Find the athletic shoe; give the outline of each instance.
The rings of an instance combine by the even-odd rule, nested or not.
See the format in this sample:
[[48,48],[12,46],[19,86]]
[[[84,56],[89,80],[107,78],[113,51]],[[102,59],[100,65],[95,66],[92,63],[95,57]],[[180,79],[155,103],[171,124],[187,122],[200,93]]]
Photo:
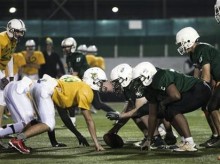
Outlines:
[[202,143],[198,146],[203,147],[207,147],[209,143],[210,144],[216,142],[216,141],[218,137],[216,137],[212,135],[208,140],[203,143]]
[[67,147],[67,145],[63,143],[56,143],[51,145],[53,146],[51,147]]
[[166,144],[164,140],[162,139],[160,135],[155,135],[157,136],[154,136],[150,146],[150,149],[154,150],[159,149],[166,149]]
[[206,148],[219,148],[220,146],[220,136],[215,138],[212,140],[212,142],[207,143]]
[[196,144],[190,144],[189,142],[185,142],[185,143],[180,145],[179,148],[174,149],[173,151],[176,152],[195,152],[199,150],[196,148]]
[[172,132],[168,132],[168,134],[167,132],[164,138],[164,142],[165,141],[167,145],[175,145],[177,141],[177,140],[173,133]]
[[9,141],[9,145],[11,146],[20,152],[20,153],[25,154],[30,154],[30,148],[26,147],[24,143],[21,139],[13,138]]
[[140,141],[134,143],[132,144],[136,147],[141,147],[144,143],[146,141],[146,137],[143,137],[145,138]]

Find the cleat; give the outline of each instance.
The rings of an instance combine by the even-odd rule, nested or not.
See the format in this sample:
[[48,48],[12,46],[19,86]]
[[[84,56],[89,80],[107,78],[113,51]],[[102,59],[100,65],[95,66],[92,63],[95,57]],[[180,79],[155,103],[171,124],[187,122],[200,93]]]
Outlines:
[[203,147],[207,147],[208,145],[209,143],[209,145],[215,142],[216,142],[216,141],[218,137],[216,137],[212,135],[208,140],[203,143],[202,143],[198,146]]
[[196,152],[199,150],[196,148],[196,144],[189,144],[189,142],[185,142],[185,143],[179,146],[179,148],[173,149],[173,152]]
[[30,154],[30,148],[26,147],[23,141],[19,139],[15,138],[13,138],[9,141],[9,145],[20,152],[20,153],[25,154]]
[[142,140],[134,143],[132,144],[136,147],[141,147],[145,142],[147,140],[146,137]]
[[220,146],[220,136],[218,137],[217,137],[212,140],[210,141],[212,142],[208,142],[206,146],[206,148],[219,148]]
[[67,147],[67,145],[63,143],[56,143],[51,145],[53,146],[51,147]]
[[166,149],[166,147],[167,147],[165,142],[164,141],[161,137],[160,135],[156,135],[156,137],[155,135],[150,146],[150,149],[155,150],[162,149]]

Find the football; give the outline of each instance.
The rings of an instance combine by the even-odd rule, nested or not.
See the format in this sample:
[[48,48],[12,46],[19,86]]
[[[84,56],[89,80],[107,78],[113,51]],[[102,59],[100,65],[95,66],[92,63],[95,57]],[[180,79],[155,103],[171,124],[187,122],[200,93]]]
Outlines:
[[108,146],[112,148],[122,148],[124,144],[124,142],[122,138],[117,134],[113,133],[106,133],[103,137],[103,139]]

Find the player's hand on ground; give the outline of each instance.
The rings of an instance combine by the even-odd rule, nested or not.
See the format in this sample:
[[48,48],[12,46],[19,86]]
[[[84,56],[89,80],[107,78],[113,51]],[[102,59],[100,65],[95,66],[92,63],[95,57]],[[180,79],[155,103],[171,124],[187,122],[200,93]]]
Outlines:
[[150,150],[151,141],[152,140],[148,138],[143,144],[141,147],[141,151],[148,150]]
[[87,146],[85,147],[90,146],[85,137],[81,135],[79,135],[78,137],[77,135],[78,142],[79,140],[79,145],[85,146]]
[[119,120],[120,118],[120,113],[118,112],[108,112],[106,115],[107,118],[111,120]]
[[96,145],[96,151],[101,151],[106,150],[100,145]]

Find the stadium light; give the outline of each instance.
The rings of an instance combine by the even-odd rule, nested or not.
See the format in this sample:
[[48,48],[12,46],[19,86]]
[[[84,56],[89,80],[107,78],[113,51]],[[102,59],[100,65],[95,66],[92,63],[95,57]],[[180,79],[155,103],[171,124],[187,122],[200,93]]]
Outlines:
[[11,7],[9,10],[10,13],[15,13],[17,9],[15,7]]
[[117,13],[119,9],[117,8],[119,7],[113,7],[112,10],[112,12]]

